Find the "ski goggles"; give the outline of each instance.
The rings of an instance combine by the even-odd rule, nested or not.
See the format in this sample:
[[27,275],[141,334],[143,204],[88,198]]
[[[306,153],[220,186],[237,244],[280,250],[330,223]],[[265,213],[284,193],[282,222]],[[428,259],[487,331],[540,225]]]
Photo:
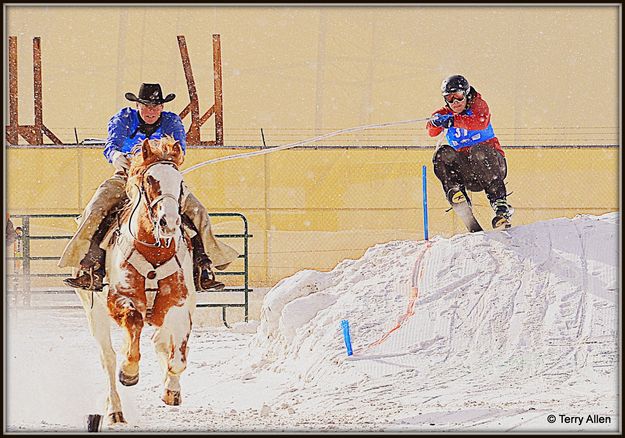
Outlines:
[[462,92],[457,92],[453,93],[447,94],[443,96],[446,102],[448,103],[452,103],[456,101],[461,101],[465,99],[466,97],[464,93]]

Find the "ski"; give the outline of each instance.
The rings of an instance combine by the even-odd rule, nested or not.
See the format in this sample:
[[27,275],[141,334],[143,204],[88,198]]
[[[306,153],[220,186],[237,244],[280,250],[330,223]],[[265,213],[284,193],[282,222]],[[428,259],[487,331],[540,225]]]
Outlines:
[[460,218],[470,233],[483,231],[481,226],[473,214],[472,209],[466,196],[460,189],[451,189],[448,195],[451,205],[454,211]]

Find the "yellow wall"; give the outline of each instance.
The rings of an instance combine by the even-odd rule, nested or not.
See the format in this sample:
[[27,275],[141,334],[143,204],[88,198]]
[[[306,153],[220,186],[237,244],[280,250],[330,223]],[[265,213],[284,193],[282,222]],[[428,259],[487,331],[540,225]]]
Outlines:
[[[431,161],[432,150],[318,149],[314,150],[289,150],[263,156],[208,165],[186,174],[185,178],[191,189],[211,212],[239,212],[247,217],[253,237],[250,242],[251,281],[255,286],[271,284],[301,269],[331,269],[342,259],[360,257],[372,244],[401,239],[423,240],[421,165],[428,165],[428,191],[430,236],[464,232],[464,227],[448,208],[438,181],[432,172]],[[597,214],[618,210],[618,149],[507,149],[509,172],[507,180],[510,201],[515,208],[514,223],[519,225],[560,217],[572,217],[580,213]],[[7,180],[7,210],[13,214],[58,213],[80,213],[100,183],[112,173],[111,165],[102,165],[103,158],[99,149],[35,149],[9,148],[8,153]],[[206,160],[240,151],[192,149],[188,154],[183,169]],[[485,229],[489,229],[492,212],[484,194],[474,195],[476,214]],[[235,219],[216,219],[215,233],[240,232],[241,223]],[[76,224],[66,219],[41,232],[72,233]]]

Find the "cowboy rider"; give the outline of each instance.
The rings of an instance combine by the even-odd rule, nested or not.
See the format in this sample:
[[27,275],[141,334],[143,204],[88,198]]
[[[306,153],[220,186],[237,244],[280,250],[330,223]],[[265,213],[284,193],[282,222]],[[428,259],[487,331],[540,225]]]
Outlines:
[[[105,273],[105,251],[100,245],[110,225],[115,217],[115,213],[128,199],[125,188],[130,161],[129,153],[136,144],[146,139],[159,139],[166,135],[171,136],[180,143],[182,151],[186,154],[186,136],[183,124],[179,116],[172,112],[164,111],[164,104],[171,101],[176,97],[172,92],[164,98],[160,84],[142,83],[137,97],[134,93],[125,93],[125,99],[136,103],[136,108],[127,107],[122,109],[109,120],[108,127],[108,136],[103,153],[105,157],[115,168],[115,173],[101,184],[98,188],[79,219],[79,225],[75,234],[67,245],[58,264],[59,267],[73,266],[80,269],[76,277],[64,279],[65,283],[72,287],[90,290],[102,290]],[[220,290],[224,288],[224,284],[215,280],[211,265],[223,271],[239,254],[230,246],[216,240],[212,232],[207,211],[197,198],[185,187],[181,209],[183,223],[197,233],[192,239],[194,266],[194,279],[197,291],[204,291],[212,289]]]

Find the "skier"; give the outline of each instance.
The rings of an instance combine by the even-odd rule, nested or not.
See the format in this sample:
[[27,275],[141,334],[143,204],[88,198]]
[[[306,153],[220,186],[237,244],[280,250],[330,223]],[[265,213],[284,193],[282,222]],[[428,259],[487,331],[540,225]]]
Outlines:
[[[115,217],[115,211],[128,200],[125,188],[130,161],[129,154],[134,146],[145,139],[159,139],[166,135],[171,136],[180,143],[183,152],[186,152],[186,133],[180,117],[174,113],[163,110],[164,104],[174,99],[176,95],[172,93],[163,98],[160,84],[143,83],[140,88],[138,97],[132,93],[125,93],[126,99],[136,103],[136,108],[127,107],[122,109],[110,119],[108,126],[108,137],[103,153],[108,162],[114,166],[116,173],[99,186],[80,218],[78,230],[67,245],[59,262],[59,267],[72,266],[81,269],[75,278],[68,278],[63,281],[70,286],[90,290],[102,290],[105,271],[105,252],[100,245],[108,229]],[[198,291],[213,289],[221,290],[225,287],[223,283],[216,281],[212,268],[213,262],[217,269],[225,269],[239,254],[230,246],[216,240],[211,230],[210,221],[206,210],[195,196],[185,187],[185,196],[181,207],[183,223],[196,233],[192,240],[194,264],[194,281]]]
[[485,191],[495,215],[492,221],[493,228],[504,226],[509,227],[513,209],[506,200],[506,190],[504,180],[507,175],[507,165],[504,152],[493,130],[490,120],[491,116],[487,103],[462,75],[452,75],[442,81],[441,90],[446,105],[433,113],[434,118],[427,123],[426,127],[430,137],[436,137],[446,128],[446,143],[438,146],[433,157],[434,172],[441,182],[448,201],[453,207],[466,202],[470,206],[467,190],[474,192]]

